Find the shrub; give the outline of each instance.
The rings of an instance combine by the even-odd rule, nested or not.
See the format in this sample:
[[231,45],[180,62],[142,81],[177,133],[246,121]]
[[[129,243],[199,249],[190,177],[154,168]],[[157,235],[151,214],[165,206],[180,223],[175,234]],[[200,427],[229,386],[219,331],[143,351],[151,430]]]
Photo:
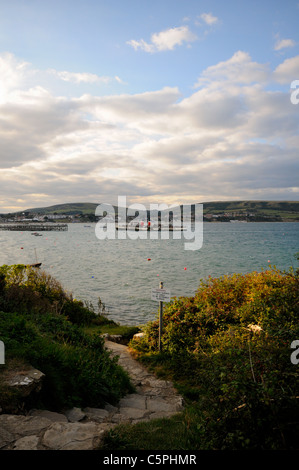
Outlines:
[[[30,364],[45,373],[45,379],[42,390],[39,396],[39,405],[52,409],[60,409],[73,406],[93,406],[100,407],[106,402],[115,403],[123,394],[132,389],[128,376],[118,365],[116,360],[111,358],[103,346],[103,340],[100,336],[94,337],[84,334],[81,329],[72,324],[62,317],[48,314],[41,318],[38,326],[30,321],[27,316],[14,313],[0,312],[0,322],[1,340],[5,342],[7,362],[17,358]],[[37,402],[33,405],[37,408]]]
[[[91,309],[84,307],[82,302],[74,300],[64,292],[60,284],[53,278],[47,274],[33,268],[28,268],[22,265],[0,267],[0,340],[4,341],[7,364],[3,366],[4,372],[14,360],[25,361],[45,373],[44,385],[39,396],[39,406],[56,409],[74,406],[101,406],[106,402],[115,403],[119,398],[132,389],[129,377],[109,354],[104,347],[104,340],[99,336],[89,335],[83,331],[82,326],[90,324],[97,316]],[[31,406],[28,400],[27,406]],[[33,405],[37,407],[37,401]]]
[[32,315],[44,314],[48,312],[53,314],[66,316],[72,323],[80,325],[88,325],[97,320],[98,317],[91,307],[84,306],[83,302],[73,299],[71,295],[65,292],[61,285],[57,280],[47,273],[39,269],[22,265],[15,265],[9,266],[5,265],[0,267],[0,308],[4,311],[12,312],[16,311]]
[[[259,273],[238,274],[202,280],[194,297],[176,298],[164,308],[161,364],[165,367],[192,407],[188,419],[190,449],[296,449],[298,445],[294,436],[299,432],[298,372],[290,360],[292,340],[299,338],[298,305],[298,273],[284,272],[272,268]],[[145,359],[157,363],[158,320],[147,325],[144,338],[131,342],[131,346]]]
[[60,283],[50,275],[38,269],[23,265],[14,265],[10,266],[4,265],[0,267],[0,274],[2,281],[2,289],[0,289],[0,309],[7,311],[17,311],[25,313],[38,313],[48,311],[58,314],[61,313],[63,306],[66,301],[72,299],[69,295],[65,293]]
[[[219,332],[228,330],[233,327],[246,328],[251,324],[258,325],[262,330],[275,335],[279,332],[296,330],[298,323],[298,298],[299,278],[292,273],[283,273],[275,269],[259,273],[237,274],[202,281],[194,297],[189,298],[185,297],[176,298],[164,308],[163,323],[163,335],[162,340],[163,350],[172,354],[192,354],[197,349],[199,344],[204,347],[209,337]],[[159,324],[157,320],[147,325],[145,341],[139,343],[149,350],[153,350],[157,348]]]
[[73,300],[66,300],[63,306],[62,312],[72,323],[80,325],[90,325],[96,318],[96,314],[91,310],[84,306],[82,302],[75,299]]

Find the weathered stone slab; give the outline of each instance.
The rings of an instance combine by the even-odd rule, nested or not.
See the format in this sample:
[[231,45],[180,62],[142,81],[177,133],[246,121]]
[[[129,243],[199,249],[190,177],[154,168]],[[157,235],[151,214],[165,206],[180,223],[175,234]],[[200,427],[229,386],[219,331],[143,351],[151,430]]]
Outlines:
[[104,409],[87,407],[83,410],[86,416],[91,420],[100,423],[104,422],[108,417],[109,416],[109,412],[108,411]]
[[4,448],[6,446],[11,443],[15,440],[15,437],[13,433],[3,427],[2,426],[0,422],[0,449]]
[[2,414],[4,415],[0,415],[0,429],[4,429],[8,432],[15,435],[17,437],[14,439],[26,436],[36,434],[36,435],[41,431],[47,428],[51,423],[49,419],[41,417],[30,416],[14,415]]
[[68,420],[66,416],[64,414],[50,411],[46,410],[31,410],[29,413],[30,416],[34,416],[41,417],[48,419],[53,422],[68,422]]
[[138,394],[130,394],[120,400],[119,404],[120,408],[125,407],[134,408],[144,410],[146,409],[146,397]]
[[31,436],[26,436],[16,441],[13,446],[13,450],[39,450],[38,446],[39,442],[39,437],[35,435]]
[[53,423],[46,431],[42,440],[42,445],[51,450],[93,450],[98,446],[103,438],[105,430],[101,429],[99,424],[90,422],[85,424],[81,423]]
[[[41,434],[50,424],[51,426],[51,421],[46,418],[29,416],[30,417],[19,415],[12,415],[4,414],[0,416],[0,449],[12,448],[15,442],[26,437],[37,436]],[[24,442],[28,442],[28,440],[20,441],[20,445],[25,446]]]
[[141,419],[147,416],[148,416],[149,412],[148,411],[144,409],[140,409],[129,407],[123,407],[120,409],[120,413],[124,418],[132,420]]
[[176,405],[168,402],[165,399],[161,397],[148,397],[147,400],[147,409],[152,412],[176,412]]
[[86,413],[81,410],[81,408],[75,407],[69,410],[68,410],[64,413],[66,417],[69,422],[77,422],[82,420],[86,417]]
[[14,375],[9,375],[5,381],[7,385],[16,389],[21,393],[22,397],[26,397],[32,393],[33,391],[36,392],[40,391],[44,375],[42,372],[34,368],[29,368],[31,369],[15,371]]

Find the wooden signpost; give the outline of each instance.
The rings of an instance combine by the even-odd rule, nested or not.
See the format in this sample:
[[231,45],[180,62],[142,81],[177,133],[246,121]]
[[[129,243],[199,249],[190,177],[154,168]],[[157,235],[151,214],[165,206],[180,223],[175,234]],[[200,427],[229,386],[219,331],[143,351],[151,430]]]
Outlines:
[[170,290],[166,289],[163,288],[163,282],[160,282],[160,286],[158,290],[153,288],[152,289],[151,299],[154,301],[159,301],[159,350],[160,352],[162,348],[161,345],[161,341],[163,329],[163,302],[170,302]]

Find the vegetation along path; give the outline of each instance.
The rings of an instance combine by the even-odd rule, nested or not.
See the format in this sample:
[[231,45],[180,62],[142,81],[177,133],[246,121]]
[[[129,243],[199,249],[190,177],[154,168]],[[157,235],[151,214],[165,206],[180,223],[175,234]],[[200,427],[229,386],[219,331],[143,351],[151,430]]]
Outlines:
[[127,395],[120,400],[117,406],[107,404],[105,408],[86,408],[82,410],[77,408],[61,413],[56,413],[44,410],[31,410],[28,416],[1,414],[0,419],[0,449],[6,450],[92,450],[99,447],[104,438],[105,432],[122,423],[137,423],[157,418],[169,417],[183,410],[183,399],[176,391],[171,382],[157,379],[154,375],[150,373],[132,357],[127,346],[106,340],[105,345],[112,355],[119,357],[119,363],[129,374],[136,391]]

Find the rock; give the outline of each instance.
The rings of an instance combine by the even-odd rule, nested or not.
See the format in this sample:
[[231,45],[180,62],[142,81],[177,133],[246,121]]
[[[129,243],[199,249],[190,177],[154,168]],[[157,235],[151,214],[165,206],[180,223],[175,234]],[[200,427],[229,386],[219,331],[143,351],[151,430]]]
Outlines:
[[18,392],[20,392],[22,397],[24,398],[28,396],[33,392],[39,392],[42,386],[42,382],[44,375],[41,371],[33,368],[29,368],[31,369],[25,370],[14,371],[14,374],[10,373],[8,377],[6,378],[5,383],[10,387],[16,388]]
[[111,341],[117,343],[122,343],[124,340],[122,335],[111,335],[107,333],[100,335],[106,340]]
[[53,423],[46,431],[42,439],[41,443],[46,449],[53,450],[93,450],[98,447],[104,438],[105,430],[102,429],[100,424],[94,423]]
[[147,402],[147,409],[151,411],[152,412],[167,412],[169,413],[174,412],[172,413],[177,412],[176,405],[171,403],[169,403],[162,397],[148,397]]
[[117,407],[112,405],[108,403],[106,404],[104,409],[106,410],[111,414],[115,413],[118,409]]
[[66,417],[69,422],[77,422],[83,420],[86,416],[86,414],[79,408],[75,407],[71,409],[66,411],[65,414]]
[[38,450],[39,438],[38,436],[34,435],[32,436],[26,436],[16,441],[13,446],[13,450]]
[[19,366],[15,368],[9,368],[2,371],[1,377],[1,381],[4,393],[0,396],[1,402],[0,407],[1,413],[8,414],[24,414],[28,397],[34,397],[41,390],[43,379],[45,375],[40,371],[30,366]]
[[148,417],[150,413],[150,412],[144,409],[140,409],[131,407],[121,407],[119,415],[122,417],[121,420],[122,421],[140,420]]
[[68,422],[68,419],[64,414],[50,411],[46,410],[31,410],[29,413],[30,416],[36,416],[46,418],[53,422]]
[[104,422],[108,417],[109,416],[109,412],[105,409],[93,408],[88,407],[83,410],[87,417],[92,421],[94,421],[100,423]]
[[120,400],[119,405],[121,409],[123,407],[128,408],[133,408],[145,410],[146,408],[146,397],[138,394],[130,394]]
[[0,416],[0,448],[10,448],[10,445],[22,438],[28,436],[37,436],[51,425],[51,421],[46,418],[35,416],[30,416],[14,415],[4,414]]
[[[4,448],[15,440],[15,438],[14,433],[5,428],[2,425],[0,427],[0,450]],[[0,419],[0,424],[1,424],[1,420]]]

